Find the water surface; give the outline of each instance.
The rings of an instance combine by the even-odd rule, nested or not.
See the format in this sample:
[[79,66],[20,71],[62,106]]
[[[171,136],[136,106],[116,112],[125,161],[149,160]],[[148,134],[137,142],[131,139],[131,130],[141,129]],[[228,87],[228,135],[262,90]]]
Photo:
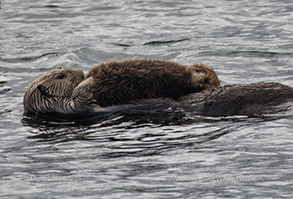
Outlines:
[[168,1],[134,0],[115,1],[103,0],[68,1],[50,0],[39,1],[31,0],[2,0],[2,9],[0,13],[0,172],[1,198],[292,198],[293,154],[292,127],[292,116],[291,112],[257,118],[238,117],[218,118],[209,118],[193,115],[178,119],[163,117],[128,117],[118,116],[85,125],[79,125],[68,122],[54,122],[36,118],[25,118],[23,114],[22,99],[26,89],[31,82],[45,72],[60,66],[67,68],[81,68],[86,72],[96,64],[112,60],[120,60],[128,58],[145,58],[171,60],[184,64],[188,64],[201,62],[213,66],[223,84],[248,83],[263,81],[274,81],[293,86],[293,33],[293,2],[287,0],[233,1]]

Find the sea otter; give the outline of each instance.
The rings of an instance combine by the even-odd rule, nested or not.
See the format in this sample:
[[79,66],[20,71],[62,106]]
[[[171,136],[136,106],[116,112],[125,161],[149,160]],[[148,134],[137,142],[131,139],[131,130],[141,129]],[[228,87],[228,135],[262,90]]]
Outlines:
[[52,113],[71,114],[78,113],[90,110],[94,110],[94,107],[99,108],[94,102],[91,90],[92,82],[89,83],[90,79],[84,81],[84,74],[82,70],[78,69],[55,69],[44,74],[37,79],[28,87],[23,100],[24,108],[24,112],[27,113],[41,114],[44,113]]
[[220,82],[214,70],[210,67],[203,64],[194,64],[186,66],[171,61],[140,59],[129,59],[131,60],[115,61],[100,64],[92,68],[86,76],[86,78],[92,77],[94,82],[93,89],[93,94],[94,98],[98,103],[102,107],[120,104],[124,104],[134,102],[140,99],[144,99],[166,97],[176,100],[185,95],[191,93],[199,92],[207,88],[219,86]]

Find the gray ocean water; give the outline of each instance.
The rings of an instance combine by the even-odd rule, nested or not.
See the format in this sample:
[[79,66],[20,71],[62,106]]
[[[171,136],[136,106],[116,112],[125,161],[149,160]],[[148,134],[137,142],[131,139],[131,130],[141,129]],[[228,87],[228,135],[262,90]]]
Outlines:
[[145,116],[137,117],[114,117],[86,125],[80,125],[27,118],[23,116],[22,99],[26,89],[30,83],[45,72],[60,66],[67,68],[81,68],[86,72],[97,63],[130,58],[145,58],[171,60],[184,64],[188,64],[201,62],[213,66],[223,84],[248,83],[263,81],[274,81],[293,86],[293,1],[289,0],[234,0],[186,0],[178,1],[138,0],[86,0],[80,1],[42,0],[2,0],[0,15],[0,198],[256,198],[293,198],[293,167],[292,112],[256,118],[239,117],[217,118],[202,117],[194,115],[175,120],[164,117],[149,118]]

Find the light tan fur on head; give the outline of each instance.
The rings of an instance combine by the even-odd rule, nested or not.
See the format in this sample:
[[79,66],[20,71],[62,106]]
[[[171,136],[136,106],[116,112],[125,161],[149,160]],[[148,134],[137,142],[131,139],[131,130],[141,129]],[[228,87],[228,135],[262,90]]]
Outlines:
[[208,88],[220,86],[220,82],[216,73],[213,69],[213,68],[201,63],[197,64],[195,64],[187,66],[187,70],[191,75],[190,84],[193,86],[191,87],[200,88],[203,90]]
[[28,91],[33,92],[41,86],[46,89],[47,94],[57,96],[69,96],[71,95],[73,90],[84,78],[84,74],[82,70],[78,69],[56,69],[48,72],[41,76],[36,80],[29,86]]
[[54,111],[58,112],[59,108],[61,110],[63,105],[61,101],[66,98],[70,98],[74,89],[84,78],[84,74],[82,70],[78,69],[57,69],[50,71],[41,76],[30,85],[27,90],[25,94],[23,102],[24,104],[24,108],[25,112],[54,112]]

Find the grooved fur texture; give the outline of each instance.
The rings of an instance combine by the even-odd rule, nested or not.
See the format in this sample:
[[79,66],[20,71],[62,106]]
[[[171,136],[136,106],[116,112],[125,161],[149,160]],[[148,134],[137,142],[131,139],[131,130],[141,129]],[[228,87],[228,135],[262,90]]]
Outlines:
[[92,98],[91,85],[92,87],[92,79],[90,78],[86,81],[84,81],[84,74],[82,70],[78,69],[56,69],[46,73],[38,78],[28,87],[23,99],[24,109],[24,113],[32,113],[36,114],[43,113],[55,113],[70,114],[84,111],[90,108],[92,103],[93,103]]

